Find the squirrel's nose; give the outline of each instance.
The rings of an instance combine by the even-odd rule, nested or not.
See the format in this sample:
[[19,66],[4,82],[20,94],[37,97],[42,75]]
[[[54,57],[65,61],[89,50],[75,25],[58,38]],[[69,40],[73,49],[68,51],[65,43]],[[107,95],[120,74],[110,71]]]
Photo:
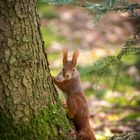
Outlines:
[[72,76],[68,73],[64,76],[68,79],[72,78],[70,77]]

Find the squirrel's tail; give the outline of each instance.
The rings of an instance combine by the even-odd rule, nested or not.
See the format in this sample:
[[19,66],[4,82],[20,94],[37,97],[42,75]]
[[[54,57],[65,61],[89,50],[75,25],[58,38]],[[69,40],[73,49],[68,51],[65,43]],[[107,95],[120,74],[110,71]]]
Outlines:
[[90,126],[89,121],[87,121],[87,125],[86,123],[85,127],[81,128],[81,131],[80,129],[77,135],[78,139],[79,140],[96,140],[96,139],[95,135]]
[[77,131],[77,136],[78,140],[96,140],[96,139],[95,135],[90,126],[89,121],[87,118],[86,119],[82,119],[81,122],[78,118],[78,120],[74,119],[72,119],[73,122]]
[[93,130],[88,130],[88,132],[86,131],[87,132],[83,131],[80,131],[78,134],[78,140],[96,140],[96,138],[93,132],[91,131]]

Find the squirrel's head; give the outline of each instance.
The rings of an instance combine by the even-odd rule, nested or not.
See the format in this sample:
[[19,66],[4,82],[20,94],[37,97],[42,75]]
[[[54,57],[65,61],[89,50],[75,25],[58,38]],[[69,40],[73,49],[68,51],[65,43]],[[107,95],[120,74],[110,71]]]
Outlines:
[[63,51],[63,66],[62,71],[63,75],[66,80],[75,79],[78,75],[79,77],[79,74],[76,68],[77,61],[79,54],[79,52],[77,48],[73,53],[72,59],[70,60],[68,60],[68,50],[65,48]]

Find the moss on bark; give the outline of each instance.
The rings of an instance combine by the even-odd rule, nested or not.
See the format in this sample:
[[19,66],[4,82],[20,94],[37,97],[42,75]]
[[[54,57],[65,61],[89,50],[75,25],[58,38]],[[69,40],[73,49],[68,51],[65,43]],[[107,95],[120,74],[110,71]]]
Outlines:
[[39,19],[37,9],[37,0],[2,0],[0,3],[0,54],[0,140],[63,140],[67,140],[74,139],[69,134],[69,129],[73,129],[72,128],[66,117],[65,112],[58,99],[58,95],[54,86],[50,73],[49,66],[47,58],[47,54],[45,48],[40,29]]
[[27,122],[19,121],[17,124],[10,116],[6,115],[8,114],[0,113],[0,139],[3,140],[71,140],[73,139],[69,132],[71,131],[72,126],[69,122],[65,116],[66,116],[65,111],[60,109],[61,108],[62,108],[60,104],[55,104],[57,105],[52,105],[46,106],[48,107],[41,111],[40,112],[40,113],[36,115],[35,114],[31,114],[29,119]]

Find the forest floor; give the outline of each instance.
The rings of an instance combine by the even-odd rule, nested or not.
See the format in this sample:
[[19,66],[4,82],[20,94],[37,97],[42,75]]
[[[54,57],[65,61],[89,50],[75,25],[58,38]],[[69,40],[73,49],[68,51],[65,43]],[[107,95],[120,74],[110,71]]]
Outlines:
[[[69,50],[73,50],[78,47],[80,51],[80,56],[78,62],[78,69],[80,73],[83,87],[85,91],[87,97],[90,113],[90,122],[92,127],[95,131],[98,140],[105,140],[109,137],[116,133],[122,133],[126,131],[140,131],[140,65],[140,61],[139,57],[135,55],[127,56],[123,57],[123,63],[119,70],[119,75],[118,72],[118,67],[116,66],[106,69],[103,75],[100,75],[99,71],[97,71],[93,64],[99,60],[104,60],[105,57],[113,55],[117,55],[120,50],[123,46],[125,41],[131,37],[131,34],[134,30],[133,25],[137,23],[132,22],[126,13],[120,14],[122,13],[109,13],[103,16],[99,22],[95,24],[93,21],[93,16],[86,11],[76,7],[57,7],[48,6],[44,4],[39,4],[39,8],[41,20],[41,27],[43,36],[48,52],[48,57],[51,71],[52,75],[56,75],[60,71],[62,64],[62,49],[66,46]],[[60,90],[60,94],[60,98],[64,99]],[[140,43],[136,45],[140,48]]]

